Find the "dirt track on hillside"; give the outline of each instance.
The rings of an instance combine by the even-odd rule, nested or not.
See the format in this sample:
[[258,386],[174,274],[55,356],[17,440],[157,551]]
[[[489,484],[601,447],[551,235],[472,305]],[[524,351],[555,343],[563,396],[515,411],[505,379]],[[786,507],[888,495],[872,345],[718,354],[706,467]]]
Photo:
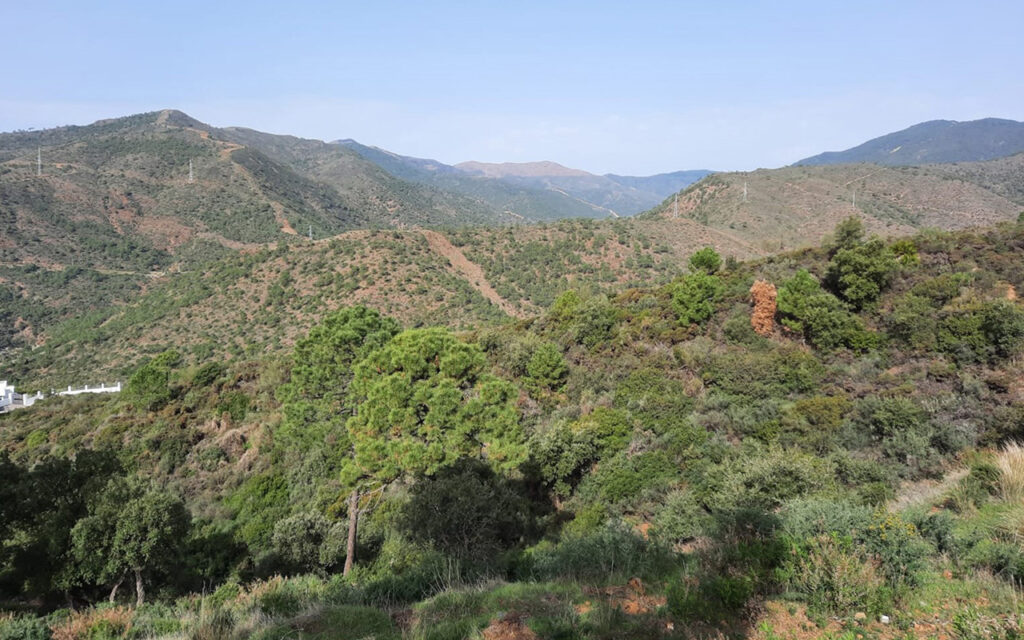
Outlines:
[[524,316],[523,312],[501,297],[488,282],[481,267],[471,261],[440,232],[428,230],[421,230],[433,251],[448,259],[455,271],[475,289],[509,316],[520,318]]

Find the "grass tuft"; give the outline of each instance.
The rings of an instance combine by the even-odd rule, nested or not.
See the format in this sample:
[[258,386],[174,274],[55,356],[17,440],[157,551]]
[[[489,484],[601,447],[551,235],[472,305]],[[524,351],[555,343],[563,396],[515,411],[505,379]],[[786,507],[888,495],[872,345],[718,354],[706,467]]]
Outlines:
[[1005,444],[997,457],[996,463],[1000,471],[999,484],[1000,494],[1003,499],[1009,502],[1024,502],[1024,445],[1012,441]]

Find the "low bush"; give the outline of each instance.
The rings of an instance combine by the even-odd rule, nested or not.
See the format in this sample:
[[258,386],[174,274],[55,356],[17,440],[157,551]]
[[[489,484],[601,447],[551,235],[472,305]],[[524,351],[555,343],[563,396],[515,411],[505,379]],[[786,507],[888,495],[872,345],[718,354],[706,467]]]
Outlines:
[[602,584],[634,577],[658,577],[671,570],[673,561],[671,552],[654,542],[645,540],[623,526],[607,526],[588,534],[566,538],[557,544],[543,543],[526,551],[522,561],[520,571],[524,576],[536,580],[553,580],[558,579],[577,580]]
[[0,640],[49,640],[53,637],[49,626],[43,618],[22,616],[7,618],[0,617]]
[[843,615],[848,615],[859,610],[866,610],[873,613],[889,610],[885,595],[888,591],[885,578],[876,558],[867,561],[857,553],[853,537],[832,533],[812,537],[790,547],[790,553],[778,574],[787,589],[802,594],[813,612]]

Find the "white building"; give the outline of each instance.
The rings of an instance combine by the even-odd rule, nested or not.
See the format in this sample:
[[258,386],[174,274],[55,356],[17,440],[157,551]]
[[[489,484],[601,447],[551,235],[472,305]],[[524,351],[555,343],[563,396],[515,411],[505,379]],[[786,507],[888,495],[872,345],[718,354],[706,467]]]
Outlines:
[[0,380],[0,411],[4,411],[13,404],[15,392],[13,386],[9,386],[6,380]]
[[109,386],[104,383],[97,387],[95,385],[91,387],[87,385],[80,389],[74,389],[70,386],[65,390],[56,393],[56,395],[77,395],[87,393],[115,393],[121,391],[121,382],[119,381],[114,384]]
[[17,393],[13,385],[8,385],[7,380],[0,380],[0,413],[28,407],[32,406],[36,401],[44,398],[43,394],[39,391],[34,395],[29,395]]
[[[31,406],[37,401],[46,398],[41,392],[31,395],[17,393],[14,386],[8,384],[6,380],[0,380],[0,413]],[[121,381],[111,385],[102,383],[98,386],[86,385],[82,388],[75,389],[70,386],[65,390],[57,392],[51,391],[51,395],[74,395],[100,393],[116,393],[122,390]]]

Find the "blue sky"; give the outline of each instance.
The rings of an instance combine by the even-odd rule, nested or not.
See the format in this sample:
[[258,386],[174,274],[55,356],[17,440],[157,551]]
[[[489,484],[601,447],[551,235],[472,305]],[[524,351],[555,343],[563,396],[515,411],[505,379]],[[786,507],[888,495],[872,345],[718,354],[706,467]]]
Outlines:
[[49,127],[172,107],[216,126],[235,125],[326,140],[352,138],[397,152],[451,162],[552,160],[591,171],[640,175],[688,168],[745,169],[780,166],[825,150],[838,150],[926,119],[1024,118],[1024,2],[599,2],[282,2],[0,2],[4,58],[0,79],[0,130]]

